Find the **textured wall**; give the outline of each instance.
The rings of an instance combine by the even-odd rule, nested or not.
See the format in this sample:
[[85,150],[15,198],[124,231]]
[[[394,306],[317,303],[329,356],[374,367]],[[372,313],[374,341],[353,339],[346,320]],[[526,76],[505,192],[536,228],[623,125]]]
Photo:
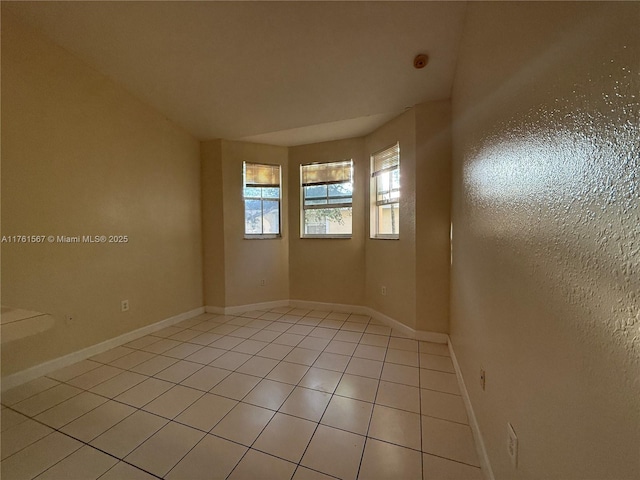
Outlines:
[[[452,317],[451,335],[497,478],[627,479],[640,478],[640,199],[639,183],[640,129],[640,3],[548,3],[470,3],[453,96],[454,126]],[[506,453],[506,422],[512,422],[521,443],[518,470],[512,468]],[[482,365],[487,371],[487,390],[481,392],[477,378]]]
[[[2,8],[2,235],[128,235],[127,244],[2,244],[2,305],[50,313],[57,319],[53,330],[2,346],[2,375],[10,374],[202,306],[202,261],[201,250],[199,142],[76,58],[19,23]],[[130,301],[130,311],[120,312],[120,300]],[[67,314],[76,316],[72,323],[64,321]]]

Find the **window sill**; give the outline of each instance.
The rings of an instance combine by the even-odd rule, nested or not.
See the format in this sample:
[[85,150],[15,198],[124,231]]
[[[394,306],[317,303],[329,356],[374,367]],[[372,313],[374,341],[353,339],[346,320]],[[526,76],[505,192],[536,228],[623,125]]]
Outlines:
[[249,235],[245,234],[244,237],[245,240],[264,240],[281,239],[283,235]]
[[399,235],[379,235],[377,236],[373,236],[369,238],[372,240],[399,240]]
[[353,235],[343,235],[335,234],[333,235],[303,235],[299,238],[304,239],[351,239]]

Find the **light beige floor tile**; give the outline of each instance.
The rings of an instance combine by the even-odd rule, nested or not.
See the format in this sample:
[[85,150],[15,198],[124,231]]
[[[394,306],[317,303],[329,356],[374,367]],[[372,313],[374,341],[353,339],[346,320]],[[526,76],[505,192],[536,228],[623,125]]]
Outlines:
[[368,435],[373,438],[418,450],[422,449],[421,447],[420,415],[379,405],[375,405]]
[[57,429],[76,419],[107,401],[107,398],[102,397],[89,392],[83,392],[43,412],[34,418],[39,421],[53,428]]
[[210,390],[211,393],[238,400],[243,398],[260,382],[260,378],[253,376],[234,372],[223,380]]
[[174,383],[179,383],[181,382],[203,368],[202,364],[181,360],[176,363],[161,371],[154,375],[154,377],[163,380]]
[[322,424],[344,430],[361,435],[366,435],[369,425],[373,408],[373,404],[345,397],[333,396],[321,421]]
[[134,350],[123,346],[119,346],[88,358],[91,360],[105,364],[109,364],[109,363],[133,352]]
[[123,372],[123,370],[109,365],[101,365],[101,366],[88,372],[73,378],[73,379],[67,381],[67,383],[73,386],[87,390]]
[[424,453],[423,456],[423,464],[424,480],[482,480],[483,476],[479,467],[475,467]]
[[11,406],[17,403],[27,399],[35,395],[51,388],[59,384],[58,381],[45,377],[41,377],[1,393],[2,404]]
[[312,310],[312,311],[306,314],[306,316],[314,318],[319,318],[323,319],[327,317],[331,312],[330,311],[318,310]]
[[280,315],[286,314],[292,310],[292,308],[287,306],[282,306],[284,307],[277,307],[270,310],[270,312],[278,313],[282,314]]
[[196,317],[194,317],[180,322],[175,325],[177,326],[187,328],[192,328],[192,327],[201,323],[206,320]]
[[329,320],[334,320],[341,321],[343,322],[347,320],[350,314],[349,313],[339,312],[332,312],[325,318]]
[[410,351],[405,350],[401,350],[389,348],[386,355],[385,360],[386,362],[404,365],[414,367],[418,367],[419,361],[418,353]]
[[354,352],[358,344],[350,342],[342,341],[334,339],[327,346],[324,351],[325,352],[351,356]]
[[244,326],[246,327],[240,327],[228,335],[238,337],[240,338],[247,339],[259,332],[261,330],[258,328],[253,328],[249,326]]
[[454,370],[453,364],[450,358],[448,357],[441,356],[429,354],[420,354],[420,368],[424,368],[434,370],[451,373],[455,373],[455,368]]
[[251,322],[251,318],[248,318],[239,316],[231,319],[228,323],[230,325],[239,326],[237,327],[245,326]]
[[388,347],[389,349],[393,349],[407,351],[415,353],[419,352],[418,351],[418,347],[419,343],[417,340],[401,338],[394,338],[392,337],[389,342]]
[[114,398],[125,391],[147,379],[146,376],[131,372],[123,371],[123,372],[106,381],[101,383],[90,389],[91,392],[110,398]]
[[[221,345],[227,343],[221,341],[225,339],[237,341],[233,346],[234,346],[241,342],[241,339],[237,337],[233,338],[225,337],[239,328],[239,326],[228,324],[224,324],[216,327],[209,331],[212,333],[217,334],[225,336],[219,341]],[[217,348],[225,348],[221,346]]]
[[236,370],[237,372],[251,375],[263,378],[270,373],[273,369],[280,361],[268,358],[255,356],[253,357]]
[[420,382],[421,388],[459,395],[460,395],[460,392],[456,375],[453,373],[448,373],[425,369],[420,369]]
[[296,465],[292,463],[272,456],[255,450],[249,450],[228,478],[228,480],[290,480],[295,470]]
[[220,324],[220,323],[212,321],[204,321],[190,327],[190,329],[203,332],[207,332],[221,325]]
[[449,348],[447,344],[442,344],[429,342],[425,342],[421,341],[419,344],[420,352],[422,354],[428,354],[444,356],[450,356]]
[[278,410],[293,390],[294,386],[292,385],[267,379],[263,379],[243,400],[243,402],[262,407],[274,410]]
[[283,313],[276,312],[270,311],[271,312],[267,312],[262,315],[261,315],[260,319],[271,321],[274,321],[282,317]]
[[303,338],[299,338],[300,341],[304,339],[305,336],[309,334],[315,328],[312,326],[305,325],[295,324],[297,325],[290,326],[286,333],[303,337]]
[[299,383],[300,386],[329,393],[333,393],[335,390],[339,382],[342,375],[340,372],[311,367]]
[[22,422],[2,432],[1,437],[1,456],[2,460],[30,445],[34,443],[53,432],[52,429],[35,421],[29,419],[24,422]]
[[335,477],[332,477],[305,467],[298,466],[292,480],[334,480]]
[[362,334],[366,329],[367,324],[365,323],[361,323],[346,321],[341,328],[341,331],[346,331],[360,333]]
[[208,391],[215,387],[215,386],[232,373],[231,371],[209,366],[205,366],[192,375],[181,382],[182,385],[204,391]]
[[67,382],[76,377],[102,366],[102,364],[98,362],[90,360],[84,360],[47,374],[47,377],[63,382]]
[[203,332],[193,338],[188,342],[204,346],[208,346],[224,337],[222,335],[216,334],[209,332]]
[[95,449],[88,446],[84,446],[73,453],[37,477],[37,480],[92,480],[98,478],[116,464],[118,460]]
[[286,332],[291,325],[292,321],[290,319],[284,320],[285,316],[281,317],[278,321],[274,322],[270,325],[263,330],[281,333]]
[[208,432],[232,409],[239,403],[235,400],[211,394],[205,394],[180,414],[174,421]]
[[347,320],[347,321],[351,322],[362,323],[368,324],[371,319],[371,317],[366,315],[358,314],[350,314],[350,315]]
[[59,384],[47,390],[45,390],[16,404],[11,407],[19,412],[32,417],[82,392],[80,389],[64,384]]
[[259,341],[261,341],[269,343],[275,340],[280,334],[281,333],[271,330],[262,330],[252,336],[251,339]]
[[[190,342],[194,338],[198,336],[202,333],[198,331],[189,329],[185,329],[169,337],[170,339],[182,342]],[[195,343],[194,341],[190,343]]]
[[318,326],[312,330],[309,334],[310,337],[324,338],[330,340],[336,335],[337,331],[336,329]]
[[134,340],[123,345],[126,347],[139,350],[140,349],[155,343],[160,340],[158,337],[150,336],[152,335],[148,335]]
[[323,351],[314,364],[314,367],[340,372],[344,372],[351,358],[350,356],[324,352]]
[[364,376],[371,378],[379,379],[382,371],[383,362],[379,361],[357,358],[353,357],[350,361],[346,371],[348,374]]
[[415,480],[420,480],[422,477],[422,464],[421,453],[417,451],[383,442],[370,438],[367,439],[359,475],[360,478],[370,480],[394,480],[398,479]]
[[161,428],[168,423],[167,419],[142,411],[138,410],[131,415],[100,435],[91,442],[92,445],[119,458],[123,458],[154,434]]
[[133,372],[141,374],[148,376],[152,376],[164,370],[174,364],[178,362],[178,360],[174,358],[166,357],[161,355],[157,355],[137,365],[130,369]]
[[344,374],[335,392],[338,395],[351,398],[369,402],[374,402],[378,388],[379,380],[350,374]]
[[309,368],[307,366],[282,361],[265,377],[268,379],[291,384],[294,385],[298,384]]
[[10,428],[26,421],[30,418],[8,408],[2,408],[1,412],[0,427],[2,432]]
[[191,355],[185,358],[185,360],[192,362],[203,364],[208,364],[218,358],[222,355],[226,353],[226,350],[209,347],[203,347],[203,348]]
[[286,400],[280,409],[281,412],[299,417],[316,422],[319,422],[331,398],[330,394],[316,390],[300,387],[296,387]]
[[161,339],[159,341],[144,347],[140,350],[152,353],[159,354],[163,354],[173,348],[178,346],[183,343],[173,340],[169,339]]
[[230,351],[219,357],[210,363],[210,365],[219,368],[230,370],[235,370],[238,368],[251,358],[253,356],[242,353]]
[[250,339],[249,338],[232,349],[235,351],[246,354],[253,355],[257,353],[270,343]]
[[169,480],[204,480],[225,479],[237,464],[248,449],[247,448],[226,440],[210,435],[206,435],[169,473],[165,478]]
[[287,315],[295,315],[301,317],[305,316],[307,314],[312,310],[309,309],[299,308],[295,308],[290,311],[289,311]]
[[293,347],[286,345],[278,345],[272,343],[260,351],[257,355],[261,357],[272,358],[270,359],[281,360],[293,350]]
[[58,432],[54,432],[4,460],[1,466],[1,472],[4,479],[27,480],[35,477],[82,446],[82,443]]
[[157,331],[152,333],[151,335],[163,338],[168,338],[175,334],[180,332],[184,330],[185,329],[177,326],[169,326]]
[[99,480],[154,480],[157,478],[143,471],[124,462],[119,462],[101,477]]
[[333,339],[334,341],[338,341],[354,343],[358,343],[360,340],[363,334],[359,332],[356,332],[341,330],[336,335]]
[[317,326],[324,328],[336,329],[336,330],[341,328],[341,327],[345,322],[344,320],[340,320],[330,319],[329,316],[328,317],[321,321],[319,325]]
[[465,406],[461,396],[429,390],[421,389],[421,395],[422,415],[426,415],[465,424],[468,424],[468,420]]
[[139,408],[150,402],[174,386],[172,383],[167,382],[153,378],[150,378],[130,389],[116,397],[115,400]]
[[359,344],[353,354],[354,357],[363,358],[371,360],[385,361],[386,349],[387,348],[370,345]]
[[324,350],[329,343],[330,339],[314,337],[310,337],[308,336],[302,341],[298,344],[298,347],[304,348],[321,351]]
[[229,440],[248,446],[252,444],[275,413],[271,410],[243,403],[239,403],[214,427],[211,433]]
[[285,362],[295,363],[310,366],[314,363],[319,356],[321,352],[319,351],[306,349],[297,347],[293,349],[284,359]]
[[389,336],[391,333],[391,328],[386,326],[369,324],[364,332],[379,335],[384,335]]
[[472,465],[479,466],[472,434],[471,429],[468,425],[464,425],[444,420],[426,416],[422,416],[422,450],[427,453]]
[[75,438],[88,443],[98,436],[136,411],[134,408],[124,404],[112,401],[108,401],[63,427],[59,430]]
[[184,359],[189,356],[199,351],[203,347],[200,345],[189,343],[182,343],[162,353],[164,355],[173,358],[180,359]]
[[388,363],[385,363],[382,373],[381,380],[417,387],[419,387],[419,368]]
[[281,335],[274,340],[273,343],[276,344],[286,345],[296,347],[305,337],[305,335],[296,334],[288,332]]
[[317,423],[280,413],[276,413],[269,423],[258,437],[252,448],[259,450],[296,463],[300,460],[315,430]]
[[173,422],[169,423],[132,452],[124,460],[158,476],[164,476],[205,436],[204,432]]
[[136,350],[131,353],[117,359],[113,361],[108,364],[114,367],[129,370],[138,365],[142,363],[155,357],[156,355],[152,353]]
[[301,465],[346,480],[352,480],[356,478],[364,446],[365,437],[321,425],[317,429],[301,461]]
[[145,411],[170,419],[174,418],[191,405],[204,394],[204,392],[179,385],[177,385],[161,395],[154,400],[143,407]]
[[376,399],[376,404],[409,411],[420,414],[421,399],[420,394],[420,389],[416,387],[383,381],[381,381],[379,387]]
[[370,333],[365,333],[362,337],[360,341],[360,345],[368,345],[382,347],[387,347],[389,342],[389,337]]

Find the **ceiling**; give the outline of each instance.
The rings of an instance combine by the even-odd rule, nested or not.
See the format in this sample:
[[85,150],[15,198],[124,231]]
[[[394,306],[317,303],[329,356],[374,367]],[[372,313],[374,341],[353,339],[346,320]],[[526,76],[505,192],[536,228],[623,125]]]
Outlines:
[[[301,1],[279,2],[3,2],[4,8],[131,92],[200,139],[224,138],[288,146],[365,135],[417,103],[450,98],[466,3],[462,2],[313,2]],[[413,69],[413,57],[419,53],[428,53],[430,63],[422,70]]]

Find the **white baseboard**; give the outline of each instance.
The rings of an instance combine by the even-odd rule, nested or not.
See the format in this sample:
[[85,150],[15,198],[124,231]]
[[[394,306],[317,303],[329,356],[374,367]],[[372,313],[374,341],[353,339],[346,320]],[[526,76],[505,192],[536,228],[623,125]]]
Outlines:
[[476,450],[483,474],[486,480],[495,480],[483,439],[470,399],[459,364],[450,340],[448,344],[450,354],[456,373],[461,394],[465,405],[474,439]]
[[315,310],[328,311],[369,315],[369,309],[365,307],[354,305],[321,302],[300,300],[289,300],[289,306],[296,308],[303,308]]
[[182,313],[126,333],[119,336],[63,356],[29,368],[2,378],[2,386],[1,390],[5,391],[42,376],[72,364],[134,340],[185,320],[206,312],[203,306],[190,311]]
[[204,308],[207,313],[212,313],[226,315],[232,315],[248,311],[257,310],[264,310],[286,306],[290,304],[289,300],[276,300],[278,301],[273,301],[251,304],[236,306],[225,307],[209,306],[205,306]]

